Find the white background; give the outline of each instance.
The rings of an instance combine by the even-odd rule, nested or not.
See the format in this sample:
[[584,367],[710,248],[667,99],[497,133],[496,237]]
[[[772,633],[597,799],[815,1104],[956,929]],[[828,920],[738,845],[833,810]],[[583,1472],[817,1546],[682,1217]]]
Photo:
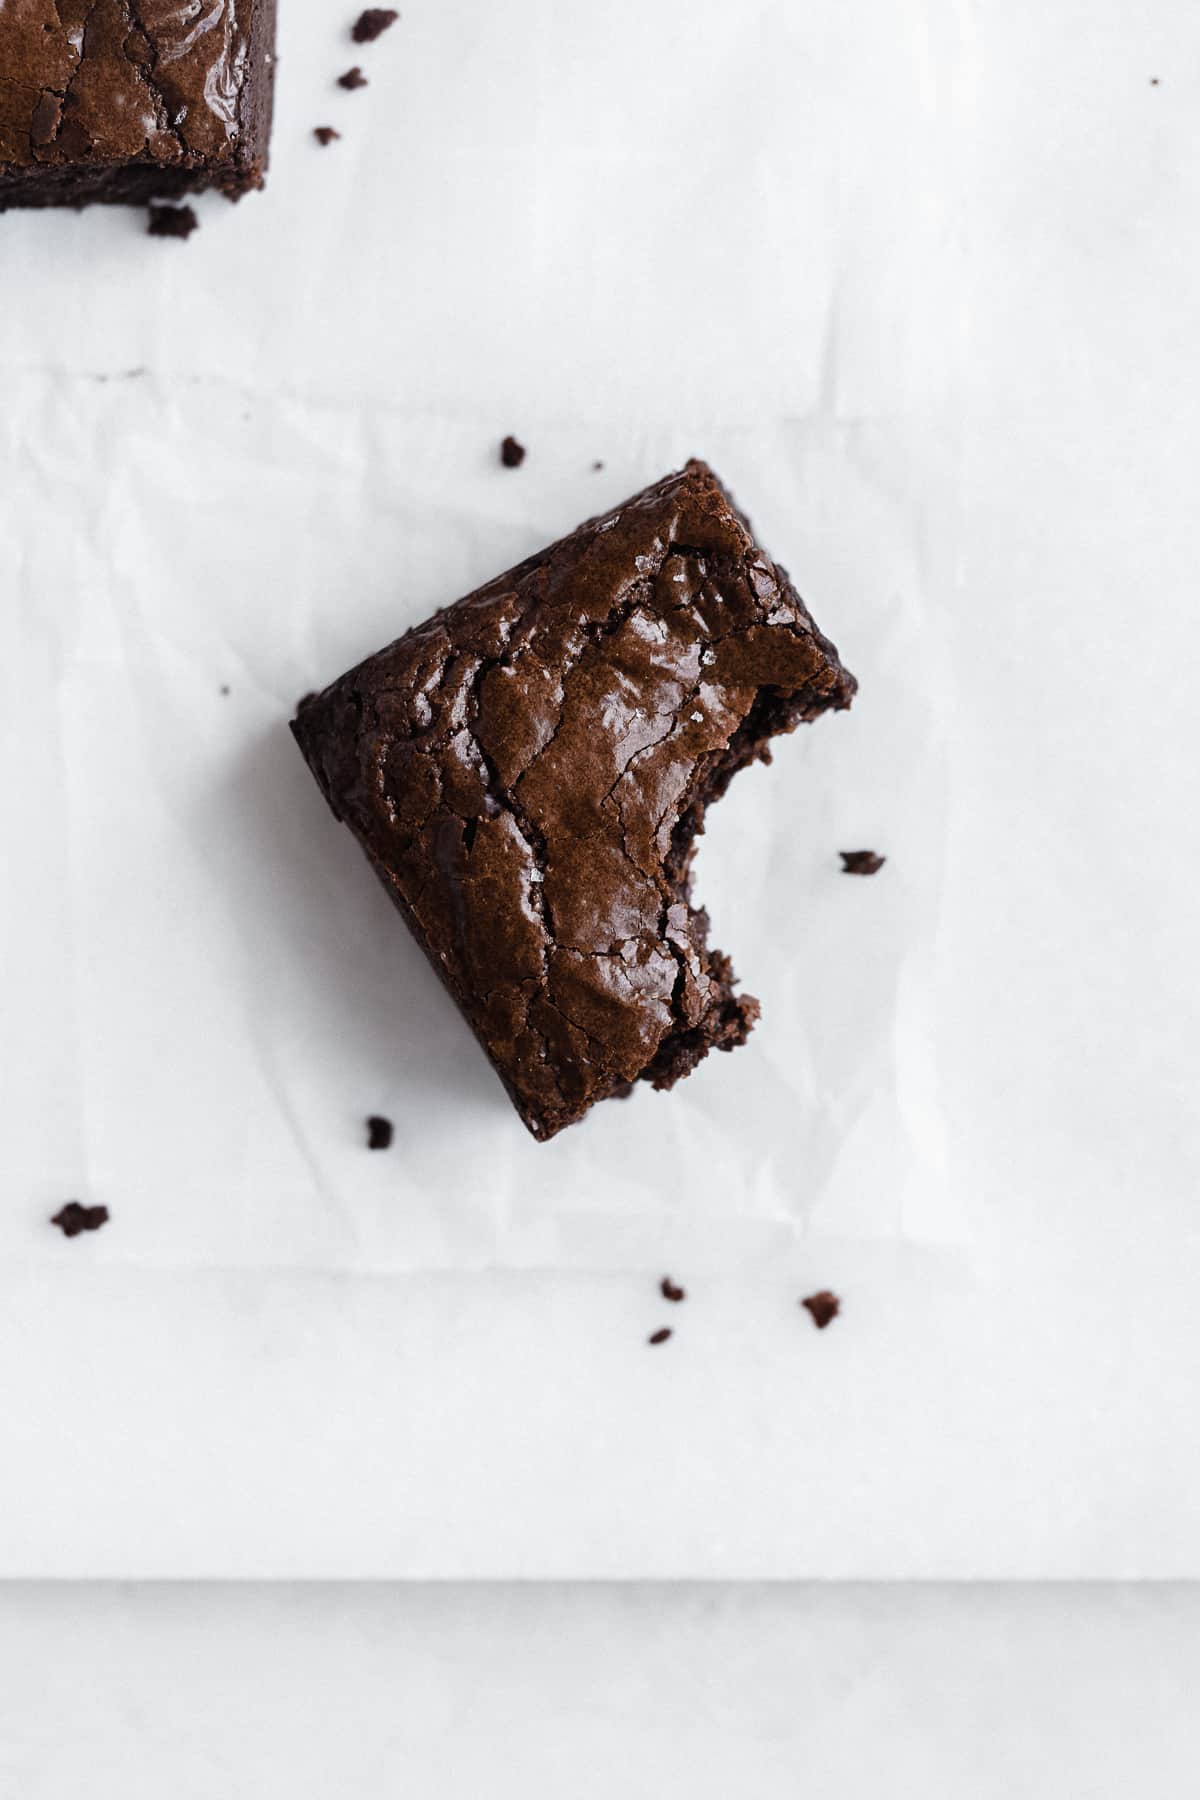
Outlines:
[[[11,591],[3,662],[8,874],[3,1304],[0,1563],[11,1575],[1096,1576],[1196,1574],[1197,1396],[1196,575],[1197,23],[1179,6],[957,4],[549,6],[414,6],[365,60],[372,85],[352,96],[330,85],[351,49],[317,8],[285,8],[272,186],[234,210],[214,200],[187,244],[148,240],[137,213],[5,217],[4,502]],[[558,1150],[524,1142],[480,1059],[319,802],[282,728],[293,699],[400,626],[699,448],[728,476],[865,681],[856,712],[816,729],[717,813],[700,868],[723,934],[769,1002],[761,1036],[669,1097],[606,1110]],[[43,1221],[80,1184],[114,1210],[107,1232],[68,1246]],[[692,1289],[666,1354],[646,1352],[662,1260]],[[831,854],[849,832],[890,852],[877,884],[837,884]],[[380,1105],[404,1125],[392,1160],[362,1156],[359,1117]],[[795,1301],[827,1284],[845,1295],[844,1318],[818,1337]],[[630,1186],[628,1144],[657,1141],[652,1193]],[[516,475],[496,468],[495,442],[515,429],[532,452]],[[746,1144],[748,1174],[722,1217],[723,1168]],[[318,121],[345,133],[328,151],[308,136]],[[671,1174],[693,1124],[700,1153]]]
[[84,1588],[51,1584],[0,1591],[0,1776],[24,1800],[367,1800],[401,1794],[408,1800],[726,1800],[732,1794],[771,1800],[824,1791],[857,1800],[1007,1800],[1015,1793],[1053,1800],[1122,1800],[1148,1789],[1172,1797],[1195,1793],[1200,1737],[1194,1697],[1200,1669],[1200,1592],[1193,1588],[714,1587],[376,1586]]
[[[278,663],[242,672],[264,732],[290,690],[373,644],[410,555],[421,600],[446,597],[528,544],[529,514],[479,521],[511,501],[487,464],[496,438],[515,429],[535,452],[520,478],[544,537],[697,448],[727,474],[848,654],[864,575],[883,593],[898,539],[945,692],[949,796],[932,1007],[954,1229],[804,1238],[777,1267],[711,1273],[680,1319],[679,1356],[647,1364],[640,1339],[659,1318],[643,1275],[551,1271],[412,1277],[108,1268],[105,1239],[10,1256],[4,1270],[3,1564],[8,1573],[1080,1575],[1197,1574],[1197,1347],[1196,618],[1197,22],[1181,4],[929,5],[552,7],[415,5],[369,56],[370,89],[344,97],[327,80],[355,57],[313,8],[287,11],[272,188],[235,211],[211,204],[188,245],[150,243],[134,214],[4,218],[5,528],[25,654],[4,667],[6,719],[37,703],[57,631],[90,628],[97,543],[122,595],[188,579],[174,548],[206,534],[163,511],[155,429],[214,463],[248,422],[251,467],[271,444],[263,516],[276,517],[271,471],[340,446],[326,510],[269,533],[252,574],[277,627]],[[5,1068],[23,1151],[4,1181],[5,1219],[77,1178],[79,1123],[45,1080],[57,939],[43,877],[64,825],[51,807],[36,856],[6,837],[27,936],[9,944],[26,1009],[6,1008]],[[219,682],[216,620],[237,607],[244,568],[201,594],[192,656]],[[330,591],[321,641],[289,633],[289,580],[311,561]],[[796,1335],[795,1295],[811,1282],[845,1292],[847,1315],[824,1337]],[[88,756],[87,736],[7,756],[9,783],[54,785],[56,758]],[[408,470],[390,538],[363,538],[372,481]],[[171,1075],[169,1034],[152,1141],[190,1090]],[[19,528],[36,494],[59,509],[63,534]],[[126,538],[143,480],[155,494],[155,530]],[[327,120],[346,134],[324,153],[305,135]],[[114,1433],[112,1394],[140,1398]],[[579,473],[609,459],[596,500]]]
[[[354,442],[359,480],[330,483],[327,511],[268,532],[253,571],[274,610],[278,660],[228,676],[250,690],[263,733],[300,672],[331,673],[344,646],[371,648],[410,558],[413,595],[432,604],[542,536],[573,523],[590,459],[608,459],[601,505],[696,448],[727,473],[848,653],[861,577],[904,541],[947,696],[949,797],[934,995],[937,1073],[949,1140],[949,1229],[802,1243],[772,1283],[757,1264],[692,1295],[675,1359],[646,1364],[639,1336],[658,1319],[641,1274],[389,1277],[108,1269],[103,1237],[48,1266],[28,1212],[78,1175],[80,1120],[55,1106],[54,987],[43,988],[47,1033],[27,1029],[58,944],[43,875],[64,826],[52,805],[35,847],[7,832],[6,885],[23,899],[1,1027],[16,1154],[4,1177],[2,1549],[6,1572],[168,1572],[282,1573],[1197,1574],[1196,703],[1197,19],[1177,0],[815,5],[414,5],[370,53],[352,52],[314,7],[287,7],[272,188],[235,211],[210,204],[188,245],[148,243],[135,213],[2,220],[5,580],[22,610],[22,656],[3,667],[5,719],[37,713],[49,641],[89,613],[97,542],[118,550],[144,484],[161,500],[154,436],[196,438],[207,467],[244,422],[283,468]],[[1195,1597],[1181,1591],[949,1590],[87,1590],[65,1587],[0,1594],[0,1768],[21,1796],[375,1792],[402,1770],[410,1793],[794,1793],[803,1781],[853,1794],[1067,1792],[1089,1799],[1194,1786]],[[171,546],[204,538],[182,481],[151,542],[112,562],[124,594],[187,578]],[[302,642],[287,629],[289,579],[312,560],[330,589],[327,636]],[[798,1283],[842,1288],[847,1314],[824,1338],[794,1333]],[[205,598],[190,656],[220,682],[215,648],[245,569]],[[487,462],[505,430],[531,443],[518,516]],[[64,747],[23,737],[6,783],[55,785]],[[364,491],[404,464],[392,535],[364,540]],[[368,61],[370,89],[344,97],[327,81],[353,59]],[[51,495],[63,530],[23,529],[32,495]],[[112,1394],[134,1391],[136,1428],[113,1431]],[[346,134],[324,153],[305,134],[323,121]],[[265,476],[266,517],[287,510]]]

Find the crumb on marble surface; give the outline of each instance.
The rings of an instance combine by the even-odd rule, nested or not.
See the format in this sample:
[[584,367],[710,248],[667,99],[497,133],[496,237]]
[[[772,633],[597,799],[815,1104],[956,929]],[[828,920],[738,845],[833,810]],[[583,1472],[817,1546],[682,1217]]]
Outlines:
[[802,1300],[800,1304],[809,1312],[818,1330],[824,1330],[840,1314],[841,1302],[837,1295],[826,1289],[813,1294]]
[[381,1115],[371,1115],[366,1119],[367,1131],[367,1147],[371,1150],[385,1150],[391,1147],[394,1136],[394,1127],[391,1120]]
[[844,873],[860,876],[870,876],[880,872],[887,859],[874,851],[865,849],[839,852],[842,862]]
[[103,1205],[86,1206],[77,1201],[73,1200],[65,1204],[51,1220],[52,1224],[58,1227],[66,1238],[74,1238],[82,1233],[99,1230],[109,1219],[109,1209]]
[[398,20],[400,14],[394,9],[368,8],[360,14],[351,31],[352,38],[357,43],[373,42]]
[[200,224],[193,207],[186,205],[180,206],[157,204],[150,207],[147,228],[147,235],[164,238],[187,239]]

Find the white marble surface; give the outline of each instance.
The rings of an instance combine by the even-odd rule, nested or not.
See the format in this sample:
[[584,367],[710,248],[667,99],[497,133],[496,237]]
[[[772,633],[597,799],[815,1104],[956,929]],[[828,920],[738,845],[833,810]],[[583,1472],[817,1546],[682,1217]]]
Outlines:
[[[3,935],[0,1572],[29,1575],[1098,1576],[1200,1573],[1200,1108],[1197,561],[1200,14],[1183,0],[1078,0],[762,1],[635,0],[611,6],[416,0],[371,54],[371,88],[341,96],[329,84],[350,55],[324,7],[286,5],[272,188],[235,211],[211,205],[188,244],[151,242],[129,214],[5,219],[1,431],[6,650],[0,657],[7,896],[18,922]],[[845,1208],[784,1218],[783,1244],[708,1262],[664,1355],[643,1342],[662,1316],[650,1271],[600,1221],[583,1268],[551,1249],[503,1271],[424,1252],[480,1192],[457,1193],[456,1168],[504,1168],[518,1202],[523,1153],[578,1179],[563,1207],[604,1212],[624,1174],[618,1123],[590,1125],[563,1154],[524,1145],[473,1048],[315,798],[282,730],[287,700],[386,636],[403,588],[406,622],[589,511],[596,454],[611,501],[697,447],[725,471],[846,647],[902,601],[921,619],[949,779],[918,790],[895,770],[869,835],[888,834],[889,882],[923,859],[902,820],[944,806],[935,956],[896,972],[896,1047],[928,1034],[947,1132],[952,1232],[900,1205],[898,1160],[835,1136]],[[295,1250],[313,1166],[292,1155],[287,1186],[258,1179],[293,1052],[309,1074],[302,1117],[352,1154],[367,1076],[383,1070],[416,1129],[433,1093],[462,1097],[463,1144],[406,1208],[367,1168],[338,1229],[397,1251],[377,1264]],[[785,995],[793,937],[819,886],[737,906],[737,875],[757,844],[716,823],[705,849],[742,966]],[[224,1215],[279,1259],[185,1255],[205,1220],[204,1159],[251,1172]],[[670,1119],[762,1106],[755,1047],[701,1072]],[[128,880],[131,849],[151,827],[206,862],[208,885]],[[84,1178],[106,1186],[114,1225],[96,1241],[61,1242],[44,1216]],[[311,1026],[260,1047],[261,989],[288,996]],[[898,1053],[878,1094],[891,1120],[925,1116]],[[844,1318],[818,1338],[795,1300],[825,1284],[844,1293]],[[222,699],[223,659],[241,645],[247,588],[270,617]],[[239,708],[259,760],[226,771],[219,707]],[[92,790],[101,741],[147,778]],[[515,477],[494,468],[495,440],[515,428],[534,452]],[[789,1174],[790,1110],[766,1109],[773,1168]],[[166,650],[151,629],[170,593],[193,598]],[[126,705],[131,670],[150,663],[158,710]],[[415,1005],[426,1056],[387,1054]],[[344,139],[320,152],[307,134],[335,108]],[[81,994],[93,1000],[86,1046],[63,1028]],[[203,1105],[207,1066],[234,1092],[226,1109]],[[320,616],[291,610],[299,586],[325,589]],[[666,1225],[685,1219],[698,1181],[663,1205]],[[871,680],[849,722],[879,719]],[[887,903],[883,881],[845,905]],[[72,956],[69,920],[95,931]]]
[[83,1588],[71,1585],[0,1588],[0,1787],[18,1800],[474,1800],[785,1800],[810,1792],[854,1800],[1130,1800],[1130,1795],[1190,1796],[1200,1781],[1200,1589],[1160,1587],[720,1587],[375,1586]]

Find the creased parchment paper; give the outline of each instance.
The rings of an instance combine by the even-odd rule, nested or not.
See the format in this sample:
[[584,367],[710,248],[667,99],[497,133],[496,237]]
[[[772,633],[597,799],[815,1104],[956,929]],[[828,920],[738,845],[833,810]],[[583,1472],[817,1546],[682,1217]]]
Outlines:
[[[949,165],[953,10],[934,4],[887,16],[882,38],[864,51],[855,28],[878,9],[716,8],[621,4],[604,17],[527,2],[517,7],[416,7],[371,54],[371,86],[351,98],[331,85],[344,46],[315,7],[286,8],[271,189],[237,208],[210,203],[186,246],[147,239],[127,211],[4,220],[4,254],[20,275],[2,423],[8,602],[2,613],[5,765],[33,772],[8,787],[10,995],[7,1155],[15,1188],[50,1197],[65,1186],[121,1215],[96,1254],[133,1266],[344,1269],[641,1268],[675,1257],[715,1268],[769,1258],[810,1233],[917,1242],[961,1235],[943,1184],[927,1000],[943,866],[943,660],[930,597],[956,542],[957,189]],[[803,729],[713,810],[695,887],[764,1018],[744,1053],[716,1057],[668,1098],[644,1091],[547,1147],[525,1139],[482,1056],[311,783],[285,728],[299,694],[693,453],[714,463],[862,682],[853,713]],[[639,41],[655,99],[624,125],[629,79],[612,34]],[[19,1210],[0,1214],[0,1250],[50,1257]],[[867,845],[890,858],[872,881],[842,876],[837,851]],[[377,1111],[396,1121],[394,1150],[366,1155],[362,1120]],[[530,447],[519,472],[500,468],[495,446],[511,430]],[[344,131],[328,152],[307,137],[316,108]]]
[[[772,767],[746,772],[711,816],[695,887],[765,1014],[745,1051],[714,1057],[668,1097],[641,1090],[544,1147],[532,1141],[345,830],[333,823],[285,728],[297,695],[574,520],[543,493],[537,466],[552,465],[580,516],[681,458],[672,439],[632,448],[607,427],[603,472],[590,469],[596,431],[541,425],[520,475],[493,466],[488,430],[374,413],[364,460],[361,415],[257,399],[250,413],[234,389],[195,387],[178,400],[152,374],[112,384],[29,377],[20,385],[18,430],[43,446],[44,468],[29,488],[33,557],[58,510],[53,567],[35,573],[8,618],[8,669],[39,665],[4,710],[10,768],[37,746],[38,779],[18,787],[12,842],[26,846],[25,1034],[43,1053],[26,1073],[16,1130],[25,1147],[24,1186],[37,1194],[53,1178],[119,1215],[102,1253],[137,1265],[305,1267],[389,1271],[429,1268],[722,1266],[768,1257],[803,1233],[917,1239],[953,1228],[939,1180],[939,1122],[928,1038],[929,947],[937,924],[943,801],[936,656],[923,623],[921,563],[902,516],[882,502],[866,459],[849,443],[833,455],[785,426],[728,443],[718,465],[764,517],[763,536],[791,563],[863,686],[855,709],[783,740]],[[837,850],[865,845],[888,854],[884,872],[868,880],[842,874]],[[392,1150],[368,1155],[363,1119],[378,1111],[396,1122]],[[20,1215],[6,1211],[9,1248],[26,1250]]]

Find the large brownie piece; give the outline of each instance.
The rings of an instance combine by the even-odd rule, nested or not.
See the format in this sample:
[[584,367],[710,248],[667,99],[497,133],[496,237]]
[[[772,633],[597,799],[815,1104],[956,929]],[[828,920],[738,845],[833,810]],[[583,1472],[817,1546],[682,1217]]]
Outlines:
[[668,1088],[713,1049],[743,1044],[759,1004],[736,994],[729,959],[707,946],[708,917],[690,904],[689,864],[706,809],[743,765],[769,756],[767,740],[828,709],[847,707],[856,686],[786,577],[767,557],[711,469],[696,461],[436,615],[301,704],[292,730],[334,813],[354,831],[383,883],[480,1040],[532,1134],[545,1140],[639,1078]]
[[275,0],[30,0],[0,0],[0,208],[84,204],[94,201],[137,203],[215,187],[233,199],[264,183],[272,107]]

